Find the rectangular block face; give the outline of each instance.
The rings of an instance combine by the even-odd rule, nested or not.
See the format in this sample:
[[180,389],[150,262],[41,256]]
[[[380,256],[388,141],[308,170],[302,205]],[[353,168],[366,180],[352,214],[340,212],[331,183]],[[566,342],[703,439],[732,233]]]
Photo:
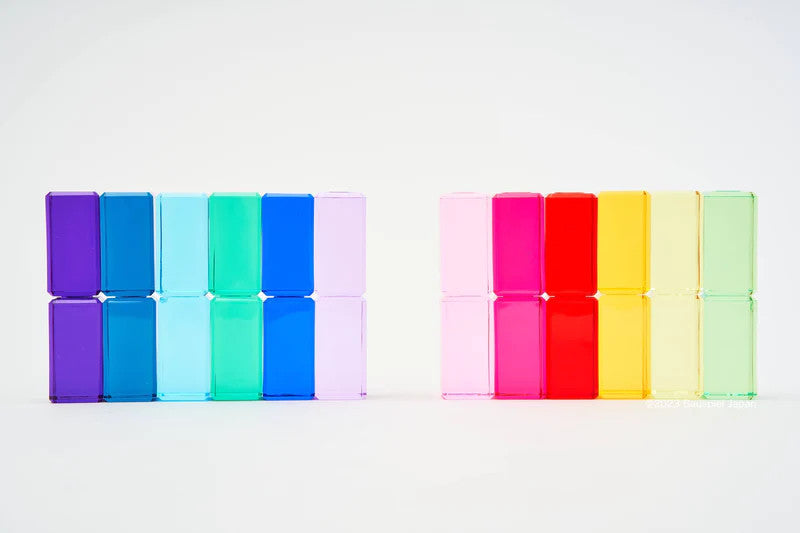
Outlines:
[[595,399],[598,393],[598,346],[597,342],[598,316],[597,300],[592,297],[555,297],[548,300],[546,306],[546,389],[548,398],[559,399]]
[[46,197],[48,291],[51,295],[70,297],[95,296],[100,290],[100,235],[99,196],[95,192],[75,193],[64,193],[50,192]]
[[660,293],[686,293],[699,291],[700,286],[700,195],[695,190],[685,192],[659,192],[651,193],[651,223],[650,276],[652,289]]
[[315,338],[316,342],[315,377],[316,398],[323,400],[360,399],[366,396],[366,302],[360,297],[319,298],[316,303]]
[[251,296],[260,293],[261,277],[261,199],[257,193],[214,193],[209,198],[209,291],[217,295],[226,296]]
[[495,380],[494,398],[499,399],[536,399],[544,397],[544,334],[545,300],[537,297],[523,298],[504,298],[495,299],[494,306]]
[[701,395],[700,322],[702,301],[697,295],[653,295],[651,299],[651,397],[662,399],[696,399]]
[[315,199],[315,232],[314,241],[315,289],[320,296],[362,296],[366,290],[366,199],[363,195],[352,193],[331,193],[319,194]]
[[649,335],[650,307],[649,297],[642,295],[602,295],[598,301],[598,365],[599,397],[609,399],[641,399],[647,397],[650,391],[650,377],[649,358],[650,339]]
[[153,401],[156,397],[157,391],[156,348],[156,302],[150,298],[120,298],[103,301],[104,329],[104,399],[108,402]]
[[752,298],[746,297],[717,298],[705,297],[703,304],[703,367],[704,397],[716,399],[750,399],[756,396],[755,350],[755,325],[756,303]]
[[154,232],[153,199],[151,193],[104,193],[100,198],[101,238],[101,291],[108,295],[121,296],[148,296],[154,292]]
[[216,298],[211,302],[212,386],[211,392],[213,400],[257,400],[262,398],[262,363],[263,321],[262,302],[257,296],[240,298]]
[[209,398],[211,369],[210,358],[210,302],[204,295],[195,297],[181,297],[159,298],[157,317],[158,328],[157,343],[158,348],[157,367],[158,399],[165,400],[201,401]]
[[597,199],[593,194],[575,193],[554,193],[545,197],[545,291],[550,295],[594,295],[597,291]]
[[492,200],[493,283],[495,295],[512,295],[516,294],[537,295],[542,294],[543,284],[542,273],[544,210],[544,199],[540,194],[526,193],[506,193],[495,195]]
[[309,400],[314,398],[314,372],[315,301],[310,298],[292,297],[267,298],[264,304],[264,398],[270,400]]
[[488,196],[474,193],[458,193],[440,197],[440,249],[441,289],[444,294],[450,296],[485,296],[490,290],[489,270],[490,258],[490,244],[489,221],[490,206]]
[[163,295],[172,296],[202,296],[208,291],[208,197],[204,194],[158,194],[156,201],[156,263],[157,267],[156,290]]
[[265,194],[262,198],[262,232],[263,240],[262,289],[265,294],[279,296],[310,296],[314,289],[314,198],[310,195]]
[[492,391],[490,349],[490,306],[492,305],[487,296],[465,297],[444,298],[441,303],[441,377],[442,397],[446,399],[470,399],[491,397]]
[[755,194],[744,192],[711,192],[703,194],[703,287],[706,294],[717,295],[743,295],[752,294],[755,289],[756,201]]
[[93,299],[53,299],[49,305],[50,365],[49,398],[52,403],[100,402],[103,392],[103,336],[102,307],[100,301]]
[[650,289],[649,275],[650,201],[649,193],[642,191],[614,192],[601,192],[598,196],[597,270],[598,290],[606,294],[644,294]]

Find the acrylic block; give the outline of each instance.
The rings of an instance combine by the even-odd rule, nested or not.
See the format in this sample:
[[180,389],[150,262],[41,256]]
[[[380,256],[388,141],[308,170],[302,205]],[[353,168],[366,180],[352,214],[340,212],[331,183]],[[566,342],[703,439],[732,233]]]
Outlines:
[[45,196],[46,210],[47,242],[47,290],[51,295],[69,297],[85,297],[97,295],[100,290],[100,235],[99,196],[94,192],[51,192]]
[[548,299],[545,309],[546,323],[545,335],[546,373],[546,392],[548,398],[559,399],[595,399],[598,394],[598,305],[595,297],[581,297],[561,296]]
[[103,392],[103,324],[102,305],[96,298],[87,299],[54,299],[49,304],[49,348],[50,352],[49,399],[54,403],[100,402]]
[[650,285],[654,292],[675,294],[697,292],[700,288],[700,212],[701,198],[699,193],[695,191],[679,192],[651,192],[651,202]]
[[217,295],[228,296],[250,296],[258,294],[261,288],[261,196],[257,193],[213,193],[209,198],[209,255],[208,259],[209,279],[209,291]]
[[309,400],[314,398],[315,388],[314,378],[315,370],[314,356],[315,348],[315,302],[311,298],[295,297],[276,297],[267,299],[264,303],[264,367],[263,390],[264,398],[268,400]]
[[165,296],[202,296],[208,291],[208,245],[209,241],[208,224],[208,197],[204,194],[159,194],[156,199],[156,291]]
[[517,294],[538,295],[543,292],[543,281],[542,260],[544,253],[543,231],[544,227],[544,199],[542,195],[531,193],[502,193],[494,196],[492,200],[493,284],[495,294],[504,296]]
[[314,241],[315,289],[320,296],[362,296],[366,289],[366,199],[362,194],[330,192],[318,195],[315,199],[314,211],[315,217]]
[[612,191],[598,194],[597,244],[597,280],[598,290],[605,294],[644,294],[649,290],[650,230],[650,195],[644,191]]
[[154,292],[154,231],[153,198],[150,193],[107,193],[100,195],[101,275],[101,291],[107,295],[122,296],[148,296]]
[[539,297],[500,297],[494,301],[494,344],[495,376],[494,399],[537,399],[545,397],[544,384],[544,338],[545,300]]
[[162,297],[158,300],[157,317],[157,346],[158,350],[157,367],[158,399],[163,400],[200,401],[209,399],[211,370],[210,355],[210,302],[204,295],[194,297]]
[[545,291],[550,295],[594,295],[597,291],[597,198],[593,194],[583,193],[552,193],[545,198]]
[[211,355],[212,373],[211,392],[213,400],[259,400],[262,396],[262,362],[263,322],[262,301],[256,296],[237,298],[218,297],[211,301]]
[[651,296],[650,345],[650,375],[651,397],[661,399],[696,399],[702,394],[701,381],[701,330],[700,323],[702,308],[702,299],[695,295],[658,295]]
[[360,297],[323,297],[316,300],[315,335],[316,346],[315,369],[315,397],[321,400],[360,399],[366,397],[366,301]]
[[136,298],[116,298],[108,299],[103,302],[104,328],[104,400],[108,402],[146,402],[156,400],[157,390],[156,347],[156,303],[152,298],[138,297]]
[[314,290],[314,199],[312,195],[274,194],[265,194],[262,198],[262,235],[263,239],[262,288],[264,294],[278,296],[310,296]]
[[490,238],[489,225],[490,207],[488,195],[472,193],[456,193],[440,197],[440,251],[441,289],[443,294],[449,296],[484,296],[490,292]]
[[492,305],[487,295],[474,297],[444,297],[441,303],[441,381],[442,397],[446,399],[470,399],[491,397],[494,389],[491,377],[490,322],[490,309]]
[[599,397],[607,399],[642,399],[648,397],[650,390],[650,325],[650,299],[644,295],[604,295],[598,299],[598,373]]
[[755,331],[756,309],[756,301],[749,297],[712,297],[706,296],[703,303],[703,379],[704,397],[714,399],[750,399],[756,396],[756,374],[755,357],[756,335]]
[[703,194],[703,289],[706,294],[717,295],[748,295],[753,293],[755,289],[756,271],[755,267],[756,225],[757,208],[755,195],[748,192],[715,191]]

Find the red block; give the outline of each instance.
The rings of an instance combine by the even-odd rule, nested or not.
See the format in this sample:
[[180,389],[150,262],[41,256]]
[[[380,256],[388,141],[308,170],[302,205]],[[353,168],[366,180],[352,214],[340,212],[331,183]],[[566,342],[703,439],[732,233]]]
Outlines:
[[548,398],[561,399],[595,399],[598,394],[598,303],[594,297],[568,296],[551,297],[545,306],[546,324],[546,390]]
[[545,198],[545,290],[549,296],[566,295],[594,295],[597,291],[597,197],[589,193],[552,193]]

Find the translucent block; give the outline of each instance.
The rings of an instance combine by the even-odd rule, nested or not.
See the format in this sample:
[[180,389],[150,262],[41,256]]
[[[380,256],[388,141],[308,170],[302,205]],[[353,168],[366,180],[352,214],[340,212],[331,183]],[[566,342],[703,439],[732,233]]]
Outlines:
[[651,217],[650,274],[651,288],[658,293],[691,293],[700,290],[700,194],[694,190],[685,192],[659,192],[651,193]]
[[156,400],[157,391],[156,348],[156,303],[153,299],[144,297],[116,298],[108,299],[103,302],[104,324],[104,399],[108,402],[146,402]]
[[650,236],[650,195],[644,191],[615,191],[613,192],[602,192],[598,195],[597,250],[597,268],[598,290],[606,294],[645,294],[650,288],[649,269],[650,252],[649,248]]
[[490,259],[490,244],[489,221],[490,206],[488,196],[482,194],[466,193],[457,193],[440,197],[440,247],[441,289],[444,294],[450,296],[486,296],[490,291],[489,271]]
[[749,295],[755,291],[756,271],[755,267],[756,225],[757,208],[755,194],[747,192],[718,191],[703,194],[703,287],[705,294],[718,295]]
[[366,397],[366,301],[360,297],[323,297],[316,301],[315,335],[316,339],[315,378],[316,398],[321,400],[360,399]]
[[593,194],[583,193],[552,193],[545,198],[545,290],[550,296],[563,295],[594,295],[597,291],[597,198]]
[[544,338],[545,300],[539,297],[500,297],[494,303],[495,384],[494,399],[538,399],[544,397]]
[[208,225],[208,197],[204,194],[159,194],[156,199],[156,263],[157,267],[156,290],[164,296],[202,296],[208,291],[208,244],[209,240]]
[[703,301],[696,295],[652,295],[651,300],[650,344],[651,364],[651,397],[662,399],[696,399],[701,395],[700,320]]
[[211,301],[211,353],[212,375],[211,392],[213,400],[258,400],[262,398],[262,362],[263,322],[262,301],[256,296],[236,298],[217,297]]
[[96,295],[100,290],[100,233],[99,198],[96,192],[50,192],[46,197],[47,255],[47,290],[51,295],[70,297],[87,297]]
[[598,300],[598,367],[599,397],[607,399],[642,399],[648,396],[650,391],[650,339],[649,335],[650,309],[649,297],[642,295],[602,295]]
[[714,399],[750,399],[756,397],[756,373],[755,358],[756,336],[755,331],[756,301],[749,297],[714,297],[706,296],[703,303],[703,377],[704,397]]
[[209,198],[209,291],[217,295],[226,296],[250,296],[258,294],[261,288],[261,196],[257,193],[213,193]]
[[107,193],[100,196],[101,242],[101,291],[107,295],[122,296],[148,296],[154,292],[154,227],[153,198],[150,193]]
[[96,299],[53,299],[49,305],[49,360],[50,364],[49,379],[49,400],[54,403],[100,402],[103,392],[103,327],[102,304]]
[[502,193],[494,196],[492,200],[493,280],[494,292],[498,295],[511,295],[515,294],[538,295],[542,293],[543,285],[543,273],[542,264],[544,241],[543,237],[544,221],[544,199],[542,195],[531,193]]
[[264,398],[268,400],[309,400],[314,398],[315,350],[315,302],[311,298],[297,297],[276,297],[267,299],[264,303],[264,369],[263,388]]
[[362,296],[366,290],[366,199],[362,194],[329,192],[318,195],[315,199],[315,230],[314,241],[315,289],[320,296]]
[[201,401],[209,398],[211,369],[210,357],[210,302],[204,295],[195,297],[163,297],[159,299],[157,316],[158,330],[157,342],[158,352],[157,360],[158,364],[158,396],[160,400],[176,400]]
[[265,194],[262,198],[262,230],[263,242],[262,289],[265,294],[279,296],[309,296],[314,290],[314,197],[309,195]]
[[444,297],[441,303],[441,377],[442,397],[446,399],[461,399],[490,398],[492,394],[490,347],[490,301],[486,295],[476,297]]
[[598,394],[598,306],[595,297],[581,297],[559,296],[548,299],[545,309],[546,321],[546,392],[548,398],[559,399],[595,399]]

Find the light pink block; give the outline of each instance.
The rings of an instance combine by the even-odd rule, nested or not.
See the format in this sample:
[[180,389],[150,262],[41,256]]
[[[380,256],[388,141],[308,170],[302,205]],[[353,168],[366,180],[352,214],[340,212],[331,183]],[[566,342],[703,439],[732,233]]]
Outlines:
[[474,399],[492,397],[490,346],[490,301],[487,295],[480,297],[444,297],[441,303],[441,377],[442,397],[446,399]]
[[488,294],[490,290],[489,276],[490,246],[489,221],[490,206],[488,195],[472,193],[458,193],[442,196],[440,200],[440,240],[441,262],[441,288],[444,296],[482,296]]
[[315,395],[318,400],[329,400],[361,399],[366,396],[366,301],[360,297],[322,297],[316,300],[315,333]]
[[362,296],[366,291],[366,199],[362,194],[330,192],[320,194],[315,197],[314,273],[315,281],[315,290],[318,296]]

